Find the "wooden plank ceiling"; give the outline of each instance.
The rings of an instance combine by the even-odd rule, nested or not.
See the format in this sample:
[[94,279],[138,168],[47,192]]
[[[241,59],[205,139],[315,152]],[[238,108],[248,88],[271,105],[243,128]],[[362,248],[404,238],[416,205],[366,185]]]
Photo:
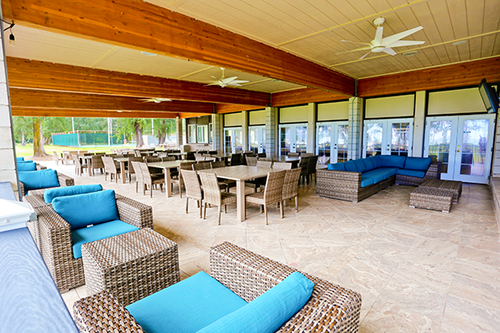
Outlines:
[[[340,100],[354,95],[354,78],[359,80],[359,95],[371,96],[445,87],[478,84],[466,75],[458,75],[451,70],[437,70],[438,66],[449,65],[454,69],[472,68],[479,78],[488,59],[498,59],[500,50],[500,0],[320,0],[314,1],[292,0],[283,1],[203,0],[93,0],[72,0],[70,4],[63,0],[2,0],[3,15],[7,20],[14,19],[17,24],[12,30],[16,37],[16,46],[4,45],[8,59],[9,83],[14,88],[55,90],[74,94],[80,108],[73,108],[66,98],[64,104],[68,112],[87,111],[88,94],[117,96],[117,103],[106,102],[110,109],[120,104],[121,98],[162,97],[208,104],[217,103],[216,112],[233,112],[238,110],[306,103],[312,101]],[[394,48],[399,53],[393,56],[382,53],[372,53],[362,60],[363,52],[341,53],[361,46],[342,42],[342,38],[363,44],[374,38],[375,30],[373,19],[385,16],[384,37],[421,25],[424,29],[404,39],[426,41],[422,46]],[[204,86],[222,73],[218,66],[226,66],[226,77],[233,76],[250,81],[238,89]],[[174,111],[141,109],[136,101],[126,105],[137,106],[132,112],[166,112],[188,117],[191,112],[206,114],[193,106]],[[35,110],[26,97],[16,100],[18,111]],[[489,79],[494,79],[500,71],[497,65],[489,73]],[[429,74],[439,73],[440,82],[429,80]],[[417,51],[416,56],[404,57],[402,52]],[[47,112],[53,106],[42,106],[39,111]],[[141,51],[151,52],[157,56],[144,56]],[[97,102],[95,112],[104,111]],[[478,65],[466,64],[476,60]]]

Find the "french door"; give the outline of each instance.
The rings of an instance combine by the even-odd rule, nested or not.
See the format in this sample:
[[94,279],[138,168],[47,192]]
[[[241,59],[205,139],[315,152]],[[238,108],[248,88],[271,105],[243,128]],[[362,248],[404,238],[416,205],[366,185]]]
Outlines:
[[321,165],[327,164],[329,160],[332,163],[343,162],[347,161],[348,126],[348,122],[323,122],[317,124],[316,131],[316,136],[317,140],[316,145],[316,153],[318,156],[318,163]]
[[235,127],[233,128],[224,128],[224,153],[227,155],[240,152],[243,150],[242,141],[242,128],[240,127]]
[[255,153],[265,153],[265,126],[249,126],[249,150]]
[[488,178],[490,173],[494,130],[494,115],[486,115],[460,116],[438,117],[429,117],[426,121],[426,126],[424,156],[433,158],[433,160],[442,162],[442,168],[441,179],[450,180],[455,180],[473,183],[488,183]]
[[285,125],[279,125],[280,139],[280,156],[286,156],[290,152],[299,152],[297,153],[307,152],[307,124],[289,124]]
[[367,157],[377,155],[388,155],[411,156],[413,133],[413,118],[406,118],[402,119],[368,120],[364,120],[364,132],[363,153],[363,157]]

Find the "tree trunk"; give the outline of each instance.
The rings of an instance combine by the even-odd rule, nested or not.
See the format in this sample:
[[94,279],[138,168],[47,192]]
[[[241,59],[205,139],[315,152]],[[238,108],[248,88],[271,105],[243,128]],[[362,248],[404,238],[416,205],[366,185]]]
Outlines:
[[145,145],[144,144],[144,143],[142,135],[142,130],[138,121],[136,121],[134,125],[136,141],[136,147],[139,148]]
[[165,143],[165,141],[166,133],[163,131],[158,130],[157,133],[158,141],[158,145],[161,145]]
[[46,155],[43,144],[42,133],[42,123],[40,118],[38,117],[34,117],[33,120],[33,156],[36,157],[45,157]]
[[26,145],[25,139],[24,130],[21,131],[22,136],[22,140],[21,145],[24,146]]

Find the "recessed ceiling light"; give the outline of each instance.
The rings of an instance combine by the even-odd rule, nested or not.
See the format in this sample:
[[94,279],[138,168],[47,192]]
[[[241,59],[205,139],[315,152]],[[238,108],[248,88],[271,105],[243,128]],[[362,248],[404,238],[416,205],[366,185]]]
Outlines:
[[410,52],[406,52],[402,54],[402,56],[407,57],[409,57],[417,55],[419,53],[416,51],[408,51]]
[[157,54],[143,51],[142,52],[141,51],[142,55],[147,56],[157,56]]
[[456,46],[465,44],[469,41],[465,40],[461,40],[463,41],[458,41],[451,44],[455,46]]

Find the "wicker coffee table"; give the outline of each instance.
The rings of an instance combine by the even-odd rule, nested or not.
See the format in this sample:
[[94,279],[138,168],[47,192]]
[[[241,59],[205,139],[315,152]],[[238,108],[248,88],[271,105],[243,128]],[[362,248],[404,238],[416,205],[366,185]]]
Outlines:
[[82,244],[82,254],[87,292],[90,296],[104,290],[109,290],[123,305],[128,305],[180,281],[178,253],[177,244],[149,228],[144,228],[139,230],[108,238],[88,243]]
[[434,188],[438,189],[451,191],[453,195],[453,203],[456,204],[458,203],[462,190],[462,182],[460,181],[454,181],[434,179],[427,179],[419,186],[422,187]]
[[409,208],[421,208],[434,210],[438,210],[446,213],[450,212],[452,204],[452,194],[449,190],[445,190],[427,187],[422,187],[420,186],[411,192],[410,197]]

